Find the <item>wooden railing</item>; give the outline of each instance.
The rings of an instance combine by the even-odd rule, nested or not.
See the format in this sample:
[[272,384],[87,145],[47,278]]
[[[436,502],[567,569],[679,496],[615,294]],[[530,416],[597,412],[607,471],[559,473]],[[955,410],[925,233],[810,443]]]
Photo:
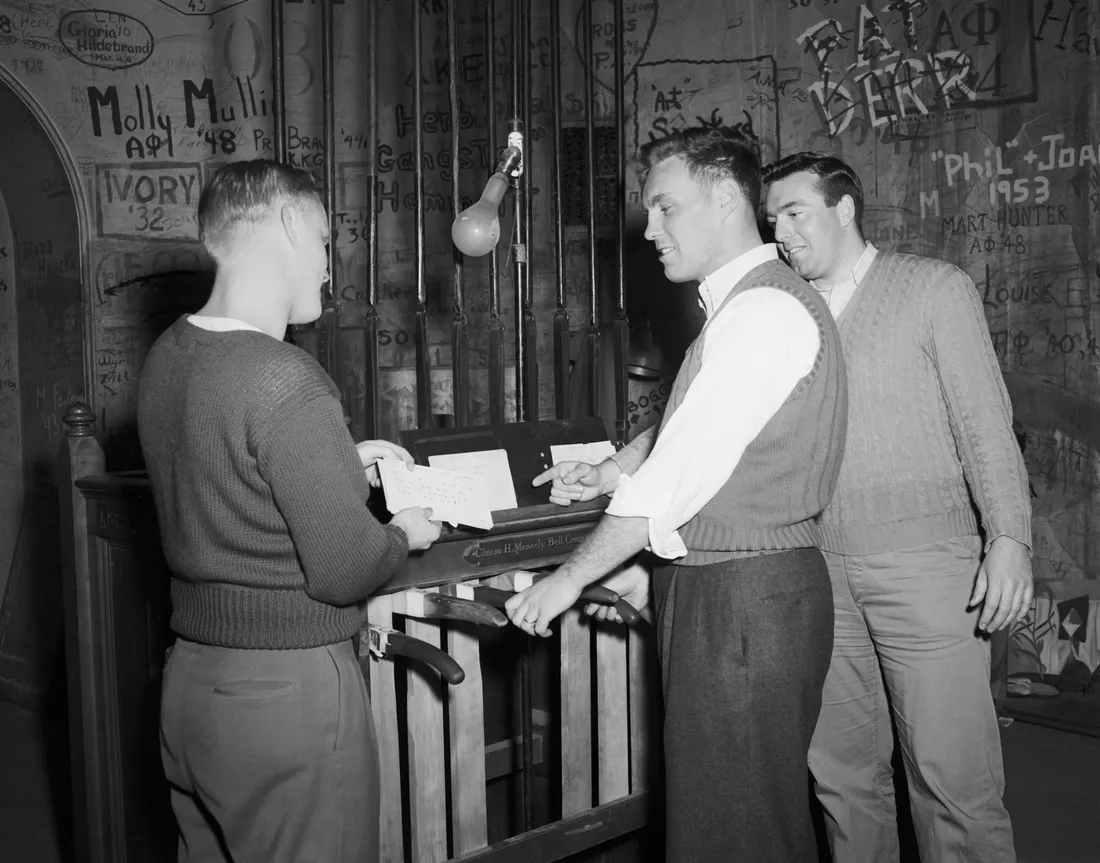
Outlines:
[[[513,628],[491,629],[471,623],[432,619],[423,612],[425,592],[470,597],[475,585],[512,589],[512,576],[506,573],[473,580],[465,572],[429,588],[402,589],[373,596],[359,641],[360,663],[368,679],[379,747],[383,792],[381,860],[391,863],[432,863],[442,861],[660,860],[661,844],[650,829],[662,794],[655,792],[659,751],[653,629],[593,622],[575,610],[558,620],[559,638],[532,640]],[[79,859],[101,863],[172,860],[175,856],[176,833],[160,762],[158,732],[160,674],[171,635],[168,629],[167,570],[161,555],[150,488],[141,474],[107,475],[90,410],[77,405],[66,415],[67,433],[59,466],[70,483],[62,484],[63,524],[67,523],[65,603],[74,789]],[[433,667],[382,650],[378,632],[394,630],[443,648],[465,671],[462,683],[447,685]],[[501,739],[487,740],[488,712],[519,717]]]

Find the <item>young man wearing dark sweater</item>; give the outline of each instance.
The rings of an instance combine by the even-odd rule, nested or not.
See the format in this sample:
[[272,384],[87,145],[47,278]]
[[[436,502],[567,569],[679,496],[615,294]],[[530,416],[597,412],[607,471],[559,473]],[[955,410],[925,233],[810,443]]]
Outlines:
[[144,363],[139,390],[139,435],[155,499],[163,549],[171,571],[171,627],[177,638],[166,664],[161,701],[162,759],[180,832],[179,861],[360,861],[378,858],[379,796],[376,744],[367,693],[350,640],[364,620],[366,598],[389,578],[411,550],[425,549],[439,536],[439,527],[419,508],[402,511],[384,526],[365,507],[381,456],[412,460],[405,450],[381,440],[355,444],[346,428],[338,392],[325,371],[305,352],[282,341],[287,326],[317,320],[328,266],[326,213],[309,174],[266,160],[236,162],[218,170],[202,191],[198,213],[200,238],[218,267],[210,300],[197,314],[182,317],[157,340]]
[[[865,241],[860,226],[863,198],[860,180],[848,165],[828,153],[797,153],[765,169],[767,215],[790,265],[821,293],[838,322],[848,373],[850,412],[847,445],[834,497],[819,519],[833,590],[836,617],[833,654],[810,758],[835,863],[891,863],[899,858],[892,771],[891,708],[900,739],[921,860],[1011,863],[1015,860],[1010,820],[1001,799],[1004,783],[998,725],[991,695],[989,641],[981,636],[1025,617],[1032,601],[1030,503],[1026,470],[1012,430],[1011,406],[991,342],[979,295],[970,279],[953,265],[927,258],[879,251]],[[984,548],[971,499],[980,511]]]
[[[559,464],[535,481],[551,483],[551,500],[560,503],[614,493],[605,515],[585,543],[554,574],[507,602],[512,622],[531,633],[546,635],[550,621],[574,603],[585,585],[602,578],[646,546],[668,562],[653,574],[661,664],[664,677],[667,858],[671,861],[751,860],[755,863],[802,863],[816,858],[805,763],[831,647],[833,607],[815,519],[831,495],[843,449],[846,414],[845,375],[835,325],[819,295],[778,259],[775,245],[762,243],[756,222],[761,185],[757,156],[745,140],[733,130],[693,128],[654,142],[641,149],[648,230],[670,282],[696,282],[707,320],[680,367],[662,423],[598,466]],[[648,604],[649,578],[634,567],[604,581],[638,608]]]

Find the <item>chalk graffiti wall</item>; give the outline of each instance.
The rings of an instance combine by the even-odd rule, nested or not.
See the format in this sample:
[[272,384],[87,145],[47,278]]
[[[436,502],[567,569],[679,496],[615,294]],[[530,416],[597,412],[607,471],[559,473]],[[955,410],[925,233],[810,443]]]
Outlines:
[[[1100,402],[1100,254],[1096,251],[1100,204],[1100,8],[1085,0],[624,0],[626,124],[614,126],[612,0],[591,0],[593,60],[581,57],[583,0],[560,3],[567,182],[562,201],[566,237],[564,285],[574,327],[589,315],[587,211],[579,181],[584,165],[584,64],[595,74],[597,220],[601,239],[613,236],[614,143],[621,134],[630,150],[685,123],[733,124],[758,141],[766,160],[805,147],[835,151],[858,168],[869,196],[864,228],[879,246],[947,258],[968,272],[979,291],[1014,402],[1034,493],[1039,576],[1100,575],[1100,422],[1094,422]],[[26,86],[67,141],[89,200],[87,254],[93,312],[94,400],[108,431],[132,424],[136,379],[151,338],[208,287],[210,265],[196,241],[194,205],[205,178],[225,160],[273,154],[269,0],[99,0],[99,9],[56,0],[0,0],[0,62]],[[424,130],[425,268],[435,407],[447,411],[452,287],[451,177],[458,170],[463,206],[477,196],[494,162],[486,107],[484,3],[459,0],[459,50],[452,70],[446,59],[446,3],[441,0],[380,1],[378,144],[368,138],[365,2],[336,2],[337,289],[345,327],[357,327],[367,314],[367,163],[377,159],[380,339],[387,435],[414,421],[412,314],[416,305],[413,129]],[[550,204],[550,7],[534,3],[532,30],[532,126],[529,132],[534,209],[531,253],[536,313],[545,321],[554,307],[554,233]],[[289,159],[322,176],[320,6],[309,0],[284,0]],[[488,270],[484,259],[465,263],[467,306],[473,352],[475,417],[483,418]],[[496,20],[496,102],[491,111],[499,142],[509,115],[510,23],[502,2]],[[552,367],[548,332],[538,340],[540,409],[552,412]],[[460,94],[460,151],[451,154],[448,87],[454,73]],[[656,290],[680,291],[647,274],[657,266],[639,250],[631,275]],[[511,332],[514,313],[505,244],[501,244],[502,312]],[[422,26],[423,68],[414,71],[411,44],[413,14]],[[627,181],[630,231],[640,233],[637,182]],[[412,106],[413,74],[424,84],[420,117]]]

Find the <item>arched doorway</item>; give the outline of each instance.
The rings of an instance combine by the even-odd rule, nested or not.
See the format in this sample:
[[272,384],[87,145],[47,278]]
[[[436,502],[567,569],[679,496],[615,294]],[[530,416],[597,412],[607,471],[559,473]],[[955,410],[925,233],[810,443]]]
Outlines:
[[5,119],[0,138],[0,193],[6,206],[7,229],[0,265],[5,265],[7,302],[0,304],[0,314],[6,315],[0,389],[0,434],[4,439],[4,501],[0,531],[0,697],[32,707],[42,706],[49,694],[64,695],[64,662],[58,496],[53,470],[63,430],[62,417],[69,404],[91,398],[87,313],[82,286],[86,281],[87,209],[77,169],[58,132],[42,108],[17,80],[0,68],[0,115]]

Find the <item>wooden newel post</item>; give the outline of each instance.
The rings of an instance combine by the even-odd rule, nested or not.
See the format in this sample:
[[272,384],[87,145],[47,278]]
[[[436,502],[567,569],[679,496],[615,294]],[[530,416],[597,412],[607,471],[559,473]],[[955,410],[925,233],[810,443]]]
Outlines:
[[61,442],[57,466],[57,484],[60,501],[60,511],[67,688],[76,852],[78,862],[102,859],[95,849],[103,847],[103,837],[98,835],[103,821],[99,811],[102,805],[99,794],[91,792],[99,769],[96,746],[85,718],[95,715],[102,706],[96,704],[97,692],[88,685],[94,674],[93,614],[88,531],[88,503],[75,484],[80,478],[105,474],[105,454],[95,435],[95,414],[87,404],[75,403],[64,413],[65,436]]

